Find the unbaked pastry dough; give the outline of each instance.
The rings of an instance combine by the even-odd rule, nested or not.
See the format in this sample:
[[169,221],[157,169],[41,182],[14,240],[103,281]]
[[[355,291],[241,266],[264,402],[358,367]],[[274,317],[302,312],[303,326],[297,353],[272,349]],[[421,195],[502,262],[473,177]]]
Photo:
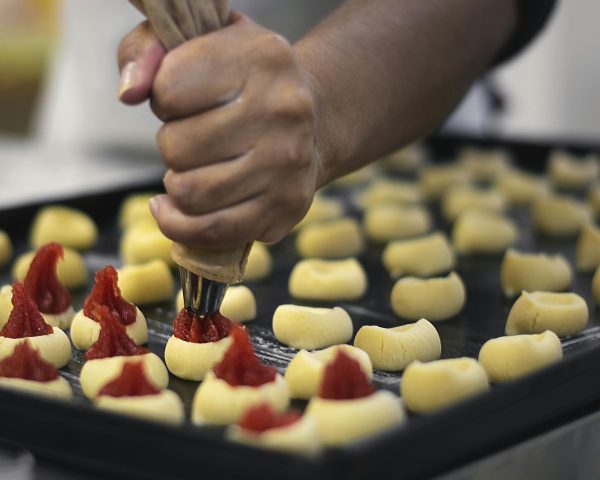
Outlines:
[[125,231],[121,240],[120,249],[121,258],[124,264],[138,264],[147,262],[157,259],[161,259],[173,267],[175,264],[171,255],[171,250],[173,242],[164,235],[160,230],[155,220],[141,220],[129,226]]
[[301,228],[312,223],[319,222],[330,221],[342,217],[344,211],[343,206],[337,199],[317,194],[314,198],[312,204],[302,220],[296,225],[295,229]]
[[0,267],[6,265],[10,260],[12,256],[13,252],[13,247],[10,238],[6,232],[0,229]]
[[419,236],[428,233],[432,228],[433,223],[430,213],[424,207],[418,206],[395,205],[391,204],[383,204],[370,207],[365,211],[364,218],[364,226],[367,236],[372,240],[376,242],[387,242],[393,240]]
[[[70,248],[64,248],[64,258],[58,260],[57,267],[57,275],[61,283],[68,289],[75,289],[86,285],[88,281],[88,271],[83,257],[79,252]],[[30,252],[20,255],[15,261],[12,271],[13,280],[23,281],[28,271],[36,252]]]
[[94,403],[96,407],[113,412],[126,415],[169,424],[179,424],[184,422],[184,408],[180,397],[174,392],[166,389],[155,395],[114,397],[106,395],[102,395],[95,398]]
[[20,338],[9,338],[0,336],[0,360],[12,355],[16,346],[26,341],[30,342],[31,346],[39,351],[41,357],[58,369],[64,367],[69,361],[71,357],[71,344],[68,337],[60,328],[52,327],[53,333],[39,336]]
[[57,379],[46,382],[41,382],[17,378],[12,378],[0,377],[0,386],[4,388],[14,389],[18,390],[55,398],[70,399],[74,396],[70,385],[67,380],[60,376]]
[[226,337],[216,342],[199,343],[189,342],[171,335],[166,345],[165,352],[165,360],[168,370],[174,375],[185,380],[201,381],[205,376],[222,358],[225,352],[231,344],[231,337]]
[[594,185],[589,189],[587,197],[587,203],[589,207],[593,213],[595,217],[600,217],[600,184],[596,184],[598,185]]
[[502,252],[516,243],[518,236],[518,231],[516,225],[511,220],[500,214],[487,211],[479,211],[467,211],[460,214],[453,227],[452,234],[452,240],[455,250],[460,254],[489,254]]
[[592,217],[591,213],[586,205],[570,197],[566,196],[551,195],[538,198],[532,205],[532,218],[534,226],[538,232],[551,236],[564,236],[573,235],[579,232],[583,224],[591,221]]
[[435,232],[427,236],[415,239],[394,241],[389,243],[383,251],[382,259],[385,267],[393,278],[408,275],[413,275],[421,277],[427,277],[447,272],[454,268],[456,259],[452,249],[445,234],[441,232]]
[[402,377],[400,388],[402,398],[407,409],[413,412],[422,414],[430,413],[457,403],[475,395],[480,394],[489,390],[489,381],[485,370],[475,359],[464,357],[433,361],[429,363],[413,362],[406,369]]
[[310,224],[304,227],[298,232],[296,240],[296,248],[299,255],[304,258],[319,258],[332,259],[343,258],[360,254],[364,248],[364,238],[357,219],[347,217],[324,222]]
[[514,205],[525,205],[530,203],[539,197],[550,194],[550,189],[545,179],[519,170],[511,170],[498,177],[495,183],[495,187],[504,197],[509,204]]
[[513,305],[508,316],[505,331],[507,335],[542,333],[548,329],[560,336],[576,335],[584,329],[589,317],[588,307],[584,299],[578,295],[573,293],[535,292],[529,293],[524,291]]
[[404,174],[410,174],[415,172],[425,163],[427,155],[421,144],[416,144],[409,145],[387,156],[380,160],[380,164],[387,170]]
[[592,284],[592,293],[596,304],[600,304],[600,267],[598,267],[593,277]]
[[96,243],[98,234],[96,226],[91,218],[86,214],[78,210],[62,206],[50,206],[42,209],[37,213],[33,221],[31,232],[31,243],[33,247],[38,248],[50,242],[57,242],[61,244],[65,247],[70,247],[79,250],[89,249]]
[[469,175],[471,179],[477,182],[484,182],[491,181],[504,173],[510,167],[511,161],[511,156],[506,150],[498,149],[485,149],[470,147],[466,147],[459,152],[458,159],[459,164]]
[[367,276],[361,265],[355,258],[344,260],[330,260],[308,259],[298,262],[292,270],[289,281],[289,291],[292,296],[299,299],[328,301],[349,300],[355,300],[361,298],[367,291]]
[[144,193],[139,193],[130,195],[126,197],[121,205],[119,213],[119,224],[121,228],[126,228],[141,220],[154,221],[154,218],[151,213],[149,207],[149,203],[152,198],[159,194],[158,192],[148,192]]
[[265,278],[272,272],[272,259],[269,251],[265,244],[255,241],[248,256],[248,259],[243,277],[245,281],[257,281]]
[[173,275],[168,265],[162,260],[154,260],[144,264],[123,266],[119,271],[119,279],[118,283],[122,296],[129,302],[138,305],[143,305],[161,302],[171,299],[174,286],[174,282]]
[[385,328],[377,326],[362,326],[354,339],[354,345],[368,354],[375,369],[386,371],[401,371],[414,360],[427,361],[438,359],[441,354],[441,341],[438,333],[434,326],[426,319],[421,319],[415,323],[391,328]]
[[13,308],[12,301],[12,289],[11,285],[5,285],[0,288],[0,328],[2,328],[7,322],[11,312]]
[[546,366],[561,360],[563,355],[561,343],[557,335],[549,330],[539,334],[507,336],[489,340],[482,347],[479,353],[479,361],[486,371],[491,383],[502,383],[514,380]]
[[600,264],[600,229],[595,225],[591,223],[587,223],[582,226],[576,247],[576,264],[577,270],[586,272],[591,271],[598,267]]
[[479,210],[497,212],[501,212],[505,210],[506,206],[506,201],[499,191],[492,189],[485,190],[477,188],[465,186],[458,186],[450,189],[443,195],[441,206],[442,211],[446,219],[450,221],[454,221],[462,213],[469,210]]
[[377,176],[378,170],[376,166],[372,164],[366,166],[345,175],[334,180],[331,184],[334,187],[345,188],[349,188],[369,182]]
[[513,249],[509,249],[504,256],[501,267],[501,284],[504,294],[510,297],[525,291],[561,291],[569,288],[572,281],[572,268],[562,255],[551,255],[519,252]]
[[[220,313],[231,321],[238,322],[244,322],[256,319],[257,309],[256,298],[248,286],[240,285],[235,286],[229,286],[224,296],[220,309]],[[177,296],[176,305],[177,311],[181,311],[184,307],[183,292],[180,290]]]
[[557,187],[562,189],[575,190],[587,187],[597,179],[599,171],[598,157],[593,154],[581,157],[578,157],[567,152],[558,150],[553,152],[550,156],[548,164],[548,174],[553,184]]
[[450,188],[459,185],[467,185],[470,180],[469,174],[463,169],[456,165],[448,164],[450,165],[438,165],[425,167],[421,170],[419,178],[419,184],[423,195],[429,200],[435,200],[439,198]]
[[392,204],[396,205],[417,204],[423,202],[423,198],[418,184],[408,181],[385,179],[378,179],[370,184],[359,197],[359,204],[364,208],[368,208],[380,205],[387,205]]

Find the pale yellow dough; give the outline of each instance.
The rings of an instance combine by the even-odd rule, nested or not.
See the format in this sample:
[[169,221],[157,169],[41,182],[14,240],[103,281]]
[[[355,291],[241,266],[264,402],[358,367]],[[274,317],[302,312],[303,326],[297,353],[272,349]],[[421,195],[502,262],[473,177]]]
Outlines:
[[354,345],[368,354],[375,369],[386,371],[401,371],[414,360],[427,361],[438,359],[441,354],[441,341],[438,333],[434,326],[426,319],[421,319],[415,323],[391,328],[385,328],[377,326],[362,326],[354,339]]
[[50,242],[57,242],[66,247],[70,247],[79,250],[89,249],[96,243],[98,234],[96,225],[88,215],[78,210],[62,206],[50,206],[42,209],[37,213],[33,221],[30,240],[33,247],[38,248]]
[[120,243],[120,252],[121,258],[124,264],[138,264],[148,262],[157,259],[163,260],[171,266],[175,265],[171,255],[172,241],[166,237],[160,230],[155,220],[140,220],[126,228]]
[[29,392],[37,395],[41,395],[55,398],[70,399],[74,396],[70,384],[64,378],[59,376],[57,379],[46,382],[41,382],[16,378],[0,377],[0,387],[5,388]]
[[169,378],[168,371],[161,359],[155,354],[150,352],[142,355],[108,357],[86,361],[81,369],[80,380],[83,392],[88,398],[94,399],[103,386],[115,379],[121,374],[124,364],[130,362],[142,362],[145,374],[148,380],[157,388],[162,390],[168,386]]
[[183,423],[185,417],[183,404],[179,396],[174,392],[170,390],[164,390],[155,395],[115,397],[104,395],[95,398],[94,403],[96,407],[116,413],[169,424],[179,424]]
[[452,234],[452,239],[453,245],[457,253],[466,255],[471,254],[490,254],[503,252],[508,248],[516,243],[518,236],[518,231],[516,225],[511,220],[500,214],[487,211],[467,211],[460,214],[453,227]]
[[582,226],[576,246],[576,264],[577,270],[586,272],[588,271],[592,271],[600,265],[600,230],[595,224],[589,223]]
[[439,198],[450,188],[459,185],[467,185],[470,181],[470,176],[464,169],[456,165],[437,165],[424,167],[421,171],[419,178],[419,183],[422,193],[427,200],[435,200]]
[[[70,335],[74,346],[80,350],[86,350],[90,348],[92,344],[98,340],[101,328],[100,323],[95,321],[84,314],[83,310],[80,310],[75,316],[71,325]],[[129,337],[138,345],[144,345],[148,340],[148,331],[145,317],[141,311],[136,307],[136,319],[132,324],[125,326],[126,331]]]
[[393,278],[408,275],[427,277],[437,275],[448,271],[454,268],[456,260],[454,253],[445,234],[440,232],[435,232],[429,235],[415,239],[392,241],[385,248],[382,256],[383,264]]
[[524,291],[513,305],[508,316],[505,331],[507,335],[542,333],[548,329],[560,336],[576,335],[584,329],[589,317],[588,307],[584,299],[578,295],[573,293],[535,292],[529,293]]
[[503,174],[495,180],[495,187],[504,197],[509,204],[514,205],[524,205],[529,204],[539,197],[545,196],[550,194],[550,189],[545,179],[519,170],[512,170]]
[[126,197],[121,205],[119,213],[119,224],[121,228],[126,228],[141,220],[154,220],[149,208],[149,201],[155,196],[159,194],[158,192],[146,192],[144,193],[138,193]]
[[231,344],[231,338],[227,337],[217,342],[200,343],[188,342],[171,335],[166,345],[165,352],[165,360],[168,370],[174,375],[185,380],[201,381],[205,376],[222,358],[224,354]]
[[0,288],[0,328],[2,328],[7,322],[13,307],[12,302],[12,285],[5,285]]
[[596,304],[600,304],[600,267],[598,267],[595,272],[592,282],[592,293]]
[[216,377],[213,372],[209,371],[195,393],[192,406],[192,422],[196,424],[207,424],[226,425],[238,422],[244,413],[250,407],[262,403],[268,403],[275,412],[283,412],[289,407],[289,394],[287,386],[282,376],[277,374],[275,380],[257,387],[245,386],[231,386],[227,382]]
[[0,268],[7,264],[10,260],[13,254],[13,247],[10,238],[6,232],[0,229]]
[[296,240],[296,249],[299,255],[304,258],[316,258],[335,259],[358,255],[364,250],[364,238],[359,224],[356,219],[347,217],[324,222],[310,224],[304,227],[298,232]]
[[554,195],[550,196],[541,197],[534,201],[532,208],[532,218],[535,229],[541,233],[551,236],[567,236],[577,234],[584,224],[591,221],[592,217],[591,213],[586,205],[570,197]]
[[367,235],[370,239],[376,242],[387,242],[393,240],[414,237],[426,234],[432,229],[433,223],[430,213],[426,208],[419,206],[412,206],[388,204],[382,204],[367,208],[364,214],[364,228]]
[[338,352],[342,351],[349,356],[358,362],[362,370],[370,381],[372,374],[372,366],[368,354],[364,351],[358,348],[344,344],[331,346],[325,349],[312,352],[305,350],[300,350],[294,357],[287,367],[284,377],[289,389],[291,398],[307,400],[318,394],[319,389],[324,371],[326,366],[334,360]]
[[550,156],[548,164],[548,174],[553,184],[557,187],[562,189],[575,190],[587,187],[597,179],[599,171],[598,157],[592,154],[581,157],[576,156],[564,151],[554,151]]
[[14,339],[0,336],[0,361],[12,354],[16,346],[26,341],[30,342],[31,346],[39,351],[41,357],[58,369],[63,367],[68,363],[71,358],[71,344],[68,337],[62,330],[57,327],[53,327],[53,333],[39,336]]
[[367,291],[367,276],[361,264],[355,258],[344,260],[330,260],[308,259],[298,262],[292,270],[289,281],[289,291],[292,296],[299,299],[328,301],[349,300],[355,300],[361,298]]
[[370,184],[359,197],[359,204],[364,208],[369,208],[380,205],[396,205],[417,204],[423,202],[423,198],[418,184],[408,181],[384,179],[378,179]]
[[[57,275],[61,283],[68,289],[74,289],[86,285],[88,281],[88,271],[83,257],[79,252],[70,248],[64,248],[64,258],[59,260],[57,264]],[[23,281],[26,276],[36,252],[29,252],[19,256],[15,261],[12,270],[13,279]]]
[[[256,319],[257,309],[256,299],[252,291],[247,286],[241,285],[228,287],[221,305],[220,313],[232,321],[237,322],[244,322]],[[177,296],[176,305],[177,311],[181,311],[184,307],[183,292],[180,290]]]
[[596,184],[591,187],[588,192],[587,199],[588,208],[589,207],[593,213],[595,217],[600,217],[600,184]]
[[246,268],[243,277],[245,281],[257,281],[265,278],[272,272],[272,259],[269,251],[265,244],[258,242],[254,242],[254,243],[248,257]]
[[119,276],[118,283],[122,296],[131,303],[138,305],[144,305],[166,301],[172,298],[174,283],[173,275],[168,265],[162,260],[154,260],[143,264],[125,266],[118,270]]
[[510,168],[511,160],[511,156],[507,151],[499,149],[484,149],[468,147],[461,150],[458,156],[459,165],[468,173],[471,179],[477,182],[484,182],[491,181],[500,176]]
[[301,228],[312,223],[319,222],[330,221],[342,217],[344,212],[343,205],[337,199],[317,194],[314,198],[312,204],[302,220],[296,225],[295,229]]
[[407,367],[403,375],[400,387],[402,398],[407,409],[413,412],[423,414],[430,413],[460,402],[475,395],[480,394],[489,390],[489,381],[485,370],[475,359],[463,357],[458,358],[439,360],[428,363],[414,362]]
[[405,173],[407,174],[416,172],[425,162],[427,156],[425,151],[420,144],[412,144],[399,150],[380,160],[380,164],[384,167],[384,169],[400,173]]
[[519,294],[523,291],[561,291],[569,288],[572,281],[572,268],[562,255],[552,255],[519,252],[513,249],[508,249],[504,257],[501,266],[501,284],[504,294],[509,297]]
[[446,219],[453,222],[461,213],[472,210],[499,212],[503,212],[506,207],[506,201],[499,191],[492,189],[482,189],[466,186],[458,186],[450,189],[443,195],[441,206],[442,211]]
[[372,180],[376,177],[379,172],[377,167],[372,164],[368,165],[343,176],[333,181],[331,185],[335,187],[343,188],[347,188],[352,187],[366,183]]
[[366,397],[348,400],[332,400],[314,397],[310,400],[305,414],[313,416],[316,422],[320,437],[325,446],[337,446],[346,445],[358,440],[369,437],[403,423],[406,417],[402,403],[393,393],[386,391],[378,391]]
[[[71,305],[64,312],[57,314],[44,313],[40,312],[46,323],[52,326],[65,330],[69,328],[76,313]],[[4,326],[8,320],[13,308],[12,303],[12,285],[5,285],[0,290],[0,329]]]

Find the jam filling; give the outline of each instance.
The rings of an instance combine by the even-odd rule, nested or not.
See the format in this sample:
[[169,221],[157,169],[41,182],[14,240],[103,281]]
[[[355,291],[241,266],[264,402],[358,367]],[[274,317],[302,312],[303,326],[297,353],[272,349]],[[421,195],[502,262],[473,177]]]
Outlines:
[[11,355],[0,361],[0,377],[21,379],[39,382],[49,382],[55,380],[59,377],[58,373],[54,366],[42,358],[37,350],[30,345],[29,340],[17,345]]
[[105,395],[113,397],[122,397],[155,395],[160,393],[160,390],[150,383],[145,374],[142,362],[126,362],[123,366],[122,370],[119,376],[101,388],[98,395]]
[[113,266],[109,265],[97,272],[96,271],[94,288],[88,297],[84,301],[83,309],[84,315],[98,322],[100,320],[93,315],[94,309],[101,305],[106,306],[109,310],[111,315],[121,323],[126,326],[134,323],[136,319],[137,313],[136,307],[132,304],[128,302],[121,296],[121,292],[118,285],[118,272]]
[[218,312],[202,317],[196,314],[191,313],[187,309],[183,308],[179,313],[174,322],[174,336],[185,341],[195,343],[205,343],[216,342],[221,340],[229,335],[232,329],[233,323]]
[[34,300],[40,312],[50,314],[57,314],[65,312],[72,305],[72,300],[68,291],[60,281],[57,275],[57,262],[64,257],[63,247],[57,243],[50,243],[41,247],[37,252],[31,263],[24,281],[24,286],[28,296]]
[[346,400],[362,398],[371,395],[375,390],[368,378],[363,371],[358,362],[343,351],[338,352],[334,360],[325,367],[322,381],[320,387],[319,396],[324,399],[337,400]]
[[95,317],[100,319],[101,330],[98,339],[90,348],[86,353],[86,359],[88,360],[112,357],[117,356],[126,356],[141,355],[149,352],[149,350],[143,347],[137,346],[131,338],[127,334],[124,326],[114,317],[106,306],[96,306],[92,313]]
[[12,302],[13,308],[7,322],[0,332],[0,336],[13,339],[46,335],[53,333],[53,328],[46,323],[33,300],[28,296],[22,283],[16,281],[12,287]]
[[270,405],[266,403],[262,403],[248,409],[239,422],[239,426],[245,430],[256,433],[262,433],[269,430],[288,426],[293,424],[300,420],[301,416],[300,412],[291,410],[282,414],[278,414],[272,409]]
[[244,327],[237,326],[231,329],[232,344],[225,353],[221,361],[214,366],[213,371],[216,377],[225,381],[232,386],[250,386],[257,387],[275,380],[276,376],[276,369],[262,364],[256,355]]

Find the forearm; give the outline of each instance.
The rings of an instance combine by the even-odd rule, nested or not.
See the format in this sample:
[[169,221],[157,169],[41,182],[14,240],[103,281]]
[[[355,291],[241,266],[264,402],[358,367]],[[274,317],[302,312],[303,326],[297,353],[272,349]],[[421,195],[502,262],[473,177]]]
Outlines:
[[514,0],[348,0],[323,23],[295,45],[295,49],[312,85],[317,111],[317,148],[322,162],[319,186],[323,185],[425,134],[441,122],[462,97],[475,78],[482,73],[510,33],[515,20]]

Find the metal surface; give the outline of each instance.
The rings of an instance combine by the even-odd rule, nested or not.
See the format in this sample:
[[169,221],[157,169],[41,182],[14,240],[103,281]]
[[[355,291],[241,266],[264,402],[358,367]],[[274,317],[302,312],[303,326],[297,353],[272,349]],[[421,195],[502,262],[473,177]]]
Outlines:
[[184,303],[184,307],[189,311],[200,316],[204,316],[219,311],[222,302],[227,289],[229,285],[223,283],[211,280],[201,277],[194,273],[189,271],[183,267],[179,267],[180,277],[183,293]]

